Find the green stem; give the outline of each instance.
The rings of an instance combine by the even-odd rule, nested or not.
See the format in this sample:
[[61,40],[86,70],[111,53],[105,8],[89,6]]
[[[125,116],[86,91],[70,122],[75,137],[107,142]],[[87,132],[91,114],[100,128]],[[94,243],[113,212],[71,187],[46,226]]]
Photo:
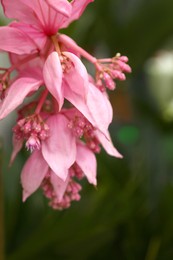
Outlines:
[[0,140],[0,259],[3,260],[4,260],[4,210],[3,191],[2,174],[2,140]]

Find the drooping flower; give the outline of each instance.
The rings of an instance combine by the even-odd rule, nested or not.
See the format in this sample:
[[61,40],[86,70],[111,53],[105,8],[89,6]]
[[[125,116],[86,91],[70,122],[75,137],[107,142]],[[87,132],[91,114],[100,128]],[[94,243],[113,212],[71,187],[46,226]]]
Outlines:
[[[113,145],[108,129],[113,117],[112,107],[105,89],[114,90],[116,85],[114,80],[125,80],[125,73],[131,72],[127,57],[116,54],[112,59],[97,59],[76,44],[70,37],[59,33],[59,29],[65,28],[73,21],[79,18],[85,8],[93,0],[75,0],[71,1],[65,0],[0,0],[6,16],[17,20],[8,26],[0,27],[0,50],[8,52],[11,63],[11,68],[0,68],[0,120],[22,105],[23,101],[34,94],[38,93],[34,99],[19,109],[17,122],[13,129],[13,150],[10,163],[12,163],[24,144],[28,150],[32,152],[23,169],[21,177],[23,189],[23,201],[40,187],[43,189],[44,194],[50,201],[49,205],[56,209],[63,209],[69,207],[72,201],[81,199],[79,193],[81,187],[77,182],[85,175],[89,182],[96,186],[96,161],[95,154],[100,152],[100,146],[104,148],[109,155],[121,158],[120,154]],[[95,68],[95,76],[90,76],[80,58],[82,57],[92,63]]]
[[96,159],[94,153],[87,145],[80,141],[74,133],[75,127],[69,127],[70,122],[65,115],[66,113],[51,116],[47,121],[50,129],[50,136],[44,141],[42,141],[42,146],[40,150],[35,150],[29,158],[22,171],[21,179],[23,190],[23,200],[25,200],[41,186],[44,191],[45,196],[49,198],[52,207],[58,209],[67,208],[71,200],[79,200],[80,198],[79,193],[78,195],[80,185],[76,183],[74,178],[81,179],[85,174],[90,184],[96,185]]

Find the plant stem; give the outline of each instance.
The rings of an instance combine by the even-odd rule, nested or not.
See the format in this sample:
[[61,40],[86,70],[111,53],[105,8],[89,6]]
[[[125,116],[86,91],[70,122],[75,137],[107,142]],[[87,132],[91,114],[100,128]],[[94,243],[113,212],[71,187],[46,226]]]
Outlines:
[[3,260],[4,260],[4,210],[3,191],[2,174],[2,140],[0,140],[0,259]]

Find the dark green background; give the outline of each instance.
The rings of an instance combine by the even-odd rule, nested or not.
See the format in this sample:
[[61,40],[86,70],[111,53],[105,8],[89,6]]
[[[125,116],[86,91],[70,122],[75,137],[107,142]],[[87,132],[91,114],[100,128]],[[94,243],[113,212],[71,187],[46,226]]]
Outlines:
[[117,83],[117,89],[110,94],[115,114],[113,123],[110,129],[114,144],[124,156],[122,160],[109,157],[104,151],[98,156],[98,188],[94,188],[84,181],[81,201],[73,204],[71,208],[62,212],[53,211],[49,208],[40,191],[35,194],[23,204],[21,200],[20,172],[26,157],[26,153],[21,153],[11,169],[7,168],[10,154],[9,144],[5,143],[3,151],[3,182],[5,207],[6,260],[30,260],[79,259],[83,260],[90,259],[143,260],[173,260],[173,121],[165,121],[158,104],[150,94],[144,67],[146,61],[160,49],[164,49],[172,39],[173,33],[173,0],[98,0],[90,4],[81,19],[73,24],[65,32],[77,41],[79,45],[92,53],[97,53],[99,57],[107,55],[112,56],[117,52],[128,55],[133,72],[125,83]]

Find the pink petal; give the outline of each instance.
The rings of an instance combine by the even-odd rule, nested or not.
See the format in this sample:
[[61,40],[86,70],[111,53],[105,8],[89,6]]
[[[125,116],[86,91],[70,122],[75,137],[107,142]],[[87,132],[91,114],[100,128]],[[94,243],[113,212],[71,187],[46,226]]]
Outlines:
[[59,202],[61,202],[62,199],[67,187],[69,181],[69,177],[67,176],[66,180],[64,181],[60,178],[52,171],[51,172],[51,176],[50,174],[51,182],[51,183],[53,187],[54,191]]
[[86,96],[88,92],[88,84],[89,84],[87,71],[84,65],[81,61],[75,54],[68,52],[63,52],[64,55],[69,58],[69,59],[72,63],[72,67],[68,70],[70,71],[64,73],[64,81],[67,82],[68,85],[71,90],[77,94],[84,100],[86,100]]
[[59,105],[59,110],[61,109],[64,101],[64,98],[62,86],[62,69],[59,57],[57,53],[58,52],[52,52],[48,57],[45,63],[43,70],[43,75],[46,86],[50,93],[54,96],[57,101]]
[[67,85],[64,81],[63,85],[65,98],[73,104],[88,120],[93,126],[100,130],[103,134],[107,135],[107,130],[112,120],[113,113],[112,112],[112,107],[106,95],[101,92],[94,85],[90,83],[88,85],[88,93],[86,96],[86,100],[81,98],[79,95],[72,91],[68,84]]
[[79,166],[86,176],[90,184],[96,185],[97,183],[96,176],[97,168],[96,170],[97,166],[96,158],[93,152],[83,144],[82,143],[78,143],[77,147],[77,151],[76,162]]
[[23,144],[23,139],[17,140],[13,134],[13,149],[12,154],[10,160],[10,167],[11,165],[15,159],[18,153],[22,148]]
[[12,22],[10,25],[10,27],[19,29],[21,31],[30,38],[34,42],[35,46],[35,48],[37,48],[42,51],[45,46],[47,41],[49,40],[48,38],[43,31],[39,30],[38,29],[38,28],[31,26],[33,25],[17,22]]
[[[28,23],[33,24],[37,19],[35,15],[32,11],[26,4],[27,0],[1,0],[2,5],[4,10],[5,15],[9,18],[16,19],[20,20],[20,21]],[[29,0],[30,2],[34,0]]]
[[77,56],[73,54],[68,52],[64,52],[64,53],[73,63],[73,67],[66,73],[64,73],[63,85],[64,93],[64,97],[76,107],[95,127],[95,123],[90,111],[89,110],[87,104],[87,98],[89,89],[88,86],[89,86],[88,75],[85,67],[78,57]]
[[25,164],[22,170],[21,177],[21,181],[23,189],[23,201],[24,201],[34,192],[38,189],[42,182],[45,176],[48,171],[48,165],[44,159],[40,151],[39,152],[38,150],[33,152]]
[[62,14],[66,16],[67,17],[69,17],[71,15],[72,7],[70,3],[66,0],[46,0],[47,3],[57,11],[57,12]]
[[59,0],[56,8],[55,10],[55,5],[52,5],[48,3],[50,1],[46,0],[19,0],[25,3],[29,10],[30,9],[29,13],[34,15],[36,19],[34,20],[33,18],[33,22],[26,22],[30,24],[35,24],[38,29],[39,27],[39,30],[44,32],[46,36],[47,35],[49,36],[51,35],[55,35],[60,27],[71,13],[71,7],[70,3],[66,0],[62,1],[63,0]]
[[5,26],[4,27],[0,27],[0,36],[1,34],[0,41],[0,51],[6,51],[18,54],[29,54],[34,52],[35,50],[36,52],[37,47],[33,41],[23,32],[16,28],[13,28]]
[[36,91],[42,83],[40,80],[32,78],[18,78],[9,88],[6,97],[0,105],[0,120],[7,116],[7,115],[19,106],[23,101],[26,96],[32,91]]
[[107,130],[106,136],[101,132],[97,130],[96,129],[95,133],[98,139],[107,153],[112,156],[120,158],[124,158],[123,157],[117,150],[114,146],[111,139],[109,132]]
[[47,162],[52,170],[53,171],[64,181],[66,180],[68,174],[68,170],[74,162],[76,157],[76,143],[75,138],[72,133],[70,129],[68,127],[68,122],[69,122],[66,117],[60,114],[52,116],[47,120],[47,122],[48,126],[49,124],[50,132],[50,136],[43,142],[42,143],[42,153],[44,158]]
[[62,25],[62,28],[64,28],[68,26],[69,24],[75,20],[79,19],[79,18],[82,14],[86,7],[90,2],[93,2],[93,0],[74,0],[71,2],[72,8],[72,13],[68,20]]
[[87,99],[87,105],[90,112],[97,128],[98,129],[104,133],[108,128],[110,123],[112,122],[113,114],[112,107],[110,102],[107,96],[98,89],[91,83],[90,83],[88,87],[89,89]]

